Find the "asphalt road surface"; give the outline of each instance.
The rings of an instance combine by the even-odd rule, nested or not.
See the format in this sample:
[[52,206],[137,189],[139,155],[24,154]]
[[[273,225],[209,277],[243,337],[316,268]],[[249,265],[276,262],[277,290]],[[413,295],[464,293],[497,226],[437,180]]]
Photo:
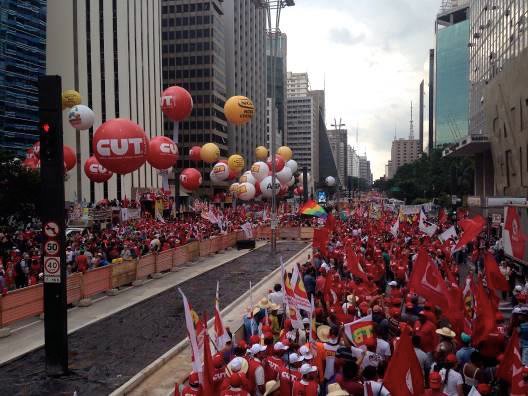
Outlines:
[[[176,287],[71,334],[69,340],[69,358],[71,374],[66,377],[51,379],[46,376],[44,365],[44,350],[41,348],[5,365],[0,367],[0,394],[13,396],[48,395],[72,395],[75,390],[79,396],[106,395],[119,387],[142,369],[174,346],[186,337],[183,307],[181,298]],[[229,262],[222,266],[187,281],[180,285],[195,310],[200,314],[207,310],[210,319],[213,310],[216,287],[216,280],[220,281],[220,296],[222,307],[226,306],[248,290],[249,281],[256,283],[278,267],[271,261],[269,244]],[[307,243],[290,241],[278,243],[277,248],[280,255],[286,260],[293,256],[304,247]]]

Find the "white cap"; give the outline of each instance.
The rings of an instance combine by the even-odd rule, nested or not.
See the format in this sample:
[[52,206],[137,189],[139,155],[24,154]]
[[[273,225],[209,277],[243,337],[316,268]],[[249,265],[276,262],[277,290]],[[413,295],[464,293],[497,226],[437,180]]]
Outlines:
[[300,369],[300,373],[303,375],[306,375],[310,373],[315,372],[317,371],[317,367],[306,363],[302,365]]
[[304,360],[304,357],[299,355],[295,353],[293,353],[289,355],[289,363],[291,364],[300,362]]
[[396,287],[398,285],[396,281],[392,281],[387,284],[392,287]]
[[231,371],[235,372],[239,372],[242,368],[242,358],[238,357],[235,357],[229,364]]
[[515,287],[515,291],[521,292],[523,289],[521,285],[516,285]]
[[266,347],[259,344],[253,344],[249,351],[252,355],[255,355],[261,352],[263,352],[267,350],[267,348]]
[[305,319],[304,317],[302,321],[303,323],[304,324],[310,324],[310,320],[307,316]]
[[285,351],[289,349],[289,347],[285,345],[281,342],[277,342],[276,344],[275,342],[274,349],[275,351],[279,351],[280,350]]
[[300,347],[299,351],[305,359],[305,360],[309,360],[313,358],[313,356],[311,353],[310,349],[305,345],[304,345]]

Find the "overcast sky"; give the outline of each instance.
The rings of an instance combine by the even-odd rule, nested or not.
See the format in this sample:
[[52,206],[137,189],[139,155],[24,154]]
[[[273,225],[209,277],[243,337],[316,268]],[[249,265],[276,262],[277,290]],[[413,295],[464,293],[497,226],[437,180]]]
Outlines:
[[428,56],[428,51],[434,45],[434,20],[442,0],[296,0],[296,6],[283,11],[280,29],[288,35],[288,71],[308,72],[312,89],[322,89],[326,78],[326,115],[328,128],[335,118],[342,118],[348,130],[349,144],[356,146],[355,129],[359,125],[359,143],[360,153],[366,152],[371,162],[375,180],[385,174],[385,165],[390,158],[390,149],[396,127],[398,137],[407,137],[409,133],[410,102],[413,101],[415,108],[415,135],[418,139],[418,111],[419,85],[424,76],[424,65]]

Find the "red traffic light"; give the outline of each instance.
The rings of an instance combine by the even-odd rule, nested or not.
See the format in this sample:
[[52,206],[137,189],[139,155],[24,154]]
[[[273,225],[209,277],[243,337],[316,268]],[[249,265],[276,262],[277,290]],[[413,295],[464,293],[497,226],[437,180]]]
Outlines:
[[51,127],[49,123],[45,123],[41,125],[42,130],[46,133],[49,133],[51,129]]

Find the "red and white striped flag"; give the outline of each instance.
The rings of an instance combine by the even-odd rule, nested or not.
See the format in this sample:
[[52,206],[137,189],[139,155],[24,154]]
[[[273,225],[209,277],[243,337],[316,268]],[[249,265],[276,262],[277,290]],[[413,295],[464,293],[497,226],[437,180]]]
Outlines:
[[230,341],[230,338],[223,323],[220,311],[219,302],[219,282],[217,282],[216,296],[215,305],[214,322],[215,344],[218,351],[223,350],[227,342]]

